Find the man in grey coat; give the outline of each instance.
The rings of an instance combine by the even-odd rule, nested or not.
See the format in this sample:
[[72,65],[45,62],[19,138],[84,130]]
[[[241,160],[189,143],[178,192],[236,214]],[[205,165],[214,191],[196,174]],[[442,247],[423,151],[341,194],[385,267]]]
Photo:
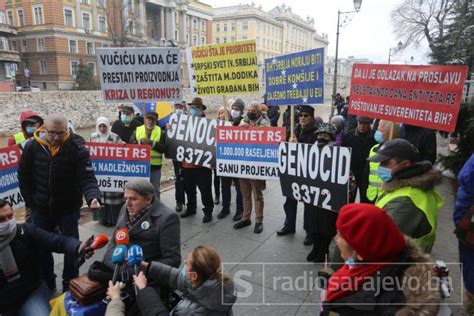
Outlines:
[[[180,240],[180,229],[179,216],[170,210],[165,206],[156,198],[153,185],[148,180],[138,180],[127,183],[124,192],[125,203],[120,212],[117,222],[116,228],[120,229],[124,228],[128,229],[129,237],[129,245],[135,244],[142,247],[145,261],[157,261],[177,268],[181,263]],[[113,250],[116,246],[115,233],[104,257],[104,263],[113,269],[111,258]]]

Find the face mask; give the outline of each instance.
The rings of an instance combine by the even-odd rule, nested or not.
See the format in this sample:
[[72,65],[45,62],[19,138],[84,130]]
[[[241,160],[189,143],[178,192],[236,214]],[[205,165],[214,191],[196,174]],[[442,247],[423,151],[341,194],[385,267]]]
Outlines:
[[355,252],[353,255],[346,260],[345,259],[345,264],[347,264],[348,265],[350,269],[354,267],[355,263],[355,257],[354,259],[355,254]]
[[374,138],[377,143],[382,143],[383,141],[383,139],[382,132],[381,132],[377,130],[374,135]]
[[11,220],[4,222],[0,223],[0,236],[7,236],[11,234],[16,226],[16,220],[17,219],[13,218]]
[[317,141],[317,145],[320,146],[324,146],[328,144],[329,142],[329,140],[323,139],[318,139]]
[[235,110],[231,110],[231,117],[234,119],[240,118],[241,116],[241,115],[240,111]]
[[131,119],[128,115],[122,114],[121,117],[122,122],[126,123],[130,123],[131,121]]
[[182,109],[176,109],[175,112],[177,114],[183,114],[184,113]]
[[184,264],[181,271],[181,273],[183,278],[186,286],[191,288],[192,282],[186,278],[186,268]]
[[35,132],[36,128],[37,127],[32,126],[28,126],[27,128],[26,126],[26,132],[29,134],[33,134]]
[[392,170],[389,168],[378,166],[377,170],[377,174],[382,180],[382,181],[386,183],[391,181],[392,179]]
[[199,110],[195,108],[190,108],[190,115],[193,116],[198,116],[199,114]]
[[248,112],[250,113],[247,113],[247,116],[249,120],[254,121],[257,119],[257,114],[252,112]]

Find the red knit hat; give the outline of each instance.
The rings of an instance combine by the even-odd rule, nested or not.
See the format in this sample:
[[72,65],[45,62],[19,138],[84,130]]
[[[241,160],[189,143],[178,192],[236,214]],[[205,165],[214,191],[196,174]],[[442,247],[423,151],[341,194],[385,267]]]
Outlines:
[[371,204],[359,203],[354,203],[346,205],[340,209],[336,225],[339,232],[351,247],[362,257],[364,261],[379,262],[389,262],[395,260],[402,250],[407,246],[403,235],[400,230],[386,212],[378,207]]

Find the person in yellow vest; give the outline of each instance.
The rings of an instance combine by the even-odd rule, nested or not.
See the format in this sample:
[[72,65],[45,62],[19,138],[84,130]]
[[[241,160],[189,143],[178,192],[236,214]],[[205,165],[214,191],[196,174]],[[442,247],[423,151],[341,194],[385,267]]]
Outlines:
[[[369,158],[374,156],[382,144],[390,139],[390,135],[391,131],[393,125],[392,139],[398,138],[400,129],[399,124],[386,120],[380,120],[376,131],[374,134],[374,139],[376,140],[377,144],[373,146],[369,152]],[[369,162],[367,170],[368,174],[368,186],[366,195],[369,202],[374,204],[379,193],[381,187],[383,183],[382,179],[378,176],[377,171],[379,164],[378,162]]]
[[33,134],[36,130],[38,128],[44,124],[43,118],[41,117],[35,112],[31,110],[27,110],[20,113],[20,117],[21,131],[8,138],[7,142],[8,146],[12,146],[16,144],[20,145],[21,149],[23,149],[24,145],[28,139],[32,138]]
[[130,142],[133,144],[142,144],[151,146],[151,158],[150,162],[151,164],[150,181],[153,185],[155,189],[156,198],[160,199],[160,185],[163,154],[165,150],[165,134],[157,124],[158,118],[158,114],[155,112],[149,112],[145,114],[144,125],[137,127],[131,137]]
[[375,205],[386,210],[403,233],[414,239],[418,246],[425,252],[430,253],[435,240],[437,223],[437,210],[444,202],[443,198],[435,191],[435,187],[441,180],[441,172],[433,167],[430,161],[424,161],[418,162],[419,158],[417,149],[410,143],[403,139],[397,138],[386,142],[378,149],[375,155],[368,159],[372,162],[380,163],[377,170],[378,176],[383,180],[382,191],[378,196]]

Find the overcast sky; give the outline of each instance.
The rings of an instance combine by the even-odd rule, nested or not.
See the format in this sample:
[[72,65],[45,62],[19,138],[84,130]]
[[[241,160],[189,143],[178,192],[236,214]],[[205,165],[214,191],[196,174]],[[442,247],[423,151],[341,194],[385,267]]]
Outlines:
[[[340,29],[339,44],[339,58],[353,56],[360,58],[368,58],[375,63],[388,63],[389,47],[396,47],[399,41],[394,34],[390,18],[391,11],[404,0],[362,0],[362,5],[360,11],[352,16],[352,20],[345,27]],[[337,11],[354,11],[352,0],[296,0],[276,2],[272,0],[254,0],[256,5],[262,5],[263,9],[267,11],[272,9],[277,4],[290,4],[293,12],[305,18],[309,15],[314,18],[316,31],[320,34],[325,33],[329,35],[329,49],[328,56],[335,56],[335,50],[337,19]],[[428,46],[425,44],[418,48],[407,48],[404,52],[392,56],[392,63],[410,63],[412,55],[414,59],[413,64],[427,64]],[[252,3],[252,1],[232,0],[200,0],[215,7]]]

